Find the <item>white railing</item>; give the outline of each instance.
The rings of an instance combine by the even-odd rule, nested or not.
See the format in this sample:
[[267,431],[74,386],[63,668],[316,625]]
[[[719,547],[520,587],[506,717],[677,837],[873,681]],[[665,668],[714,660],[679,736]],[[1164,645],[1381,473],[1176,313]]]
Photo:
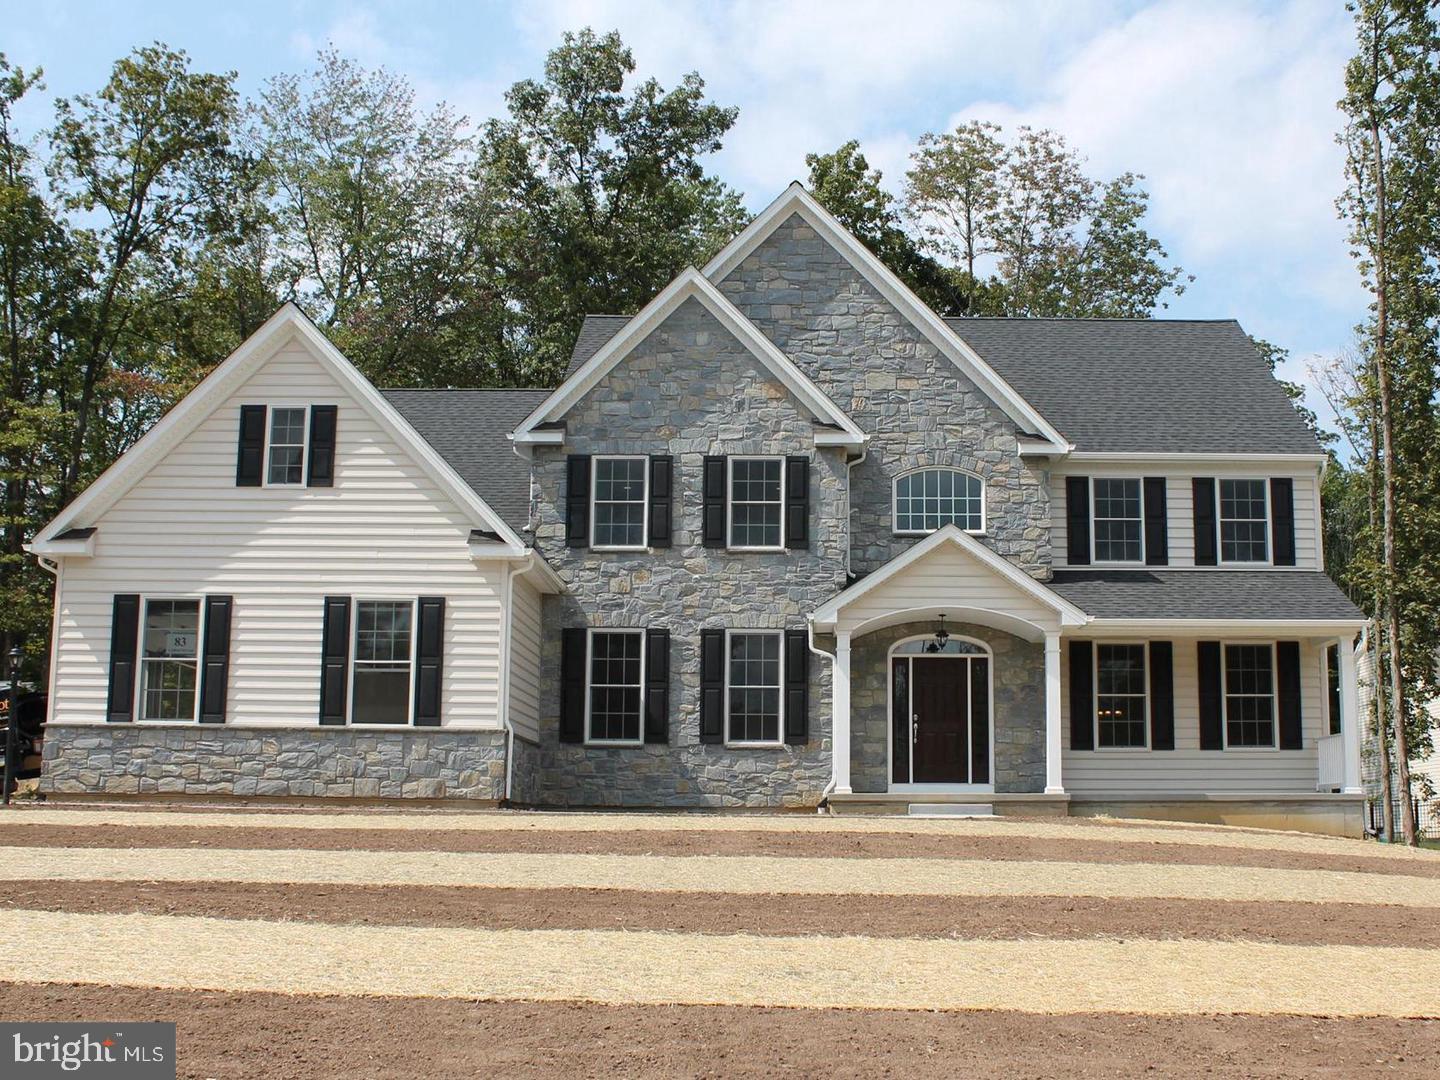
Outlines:
[[1327,790],[1344,787],[1344,749],[1341,735],[1327,735],[1318,739],[1318,767],[1317,790]]

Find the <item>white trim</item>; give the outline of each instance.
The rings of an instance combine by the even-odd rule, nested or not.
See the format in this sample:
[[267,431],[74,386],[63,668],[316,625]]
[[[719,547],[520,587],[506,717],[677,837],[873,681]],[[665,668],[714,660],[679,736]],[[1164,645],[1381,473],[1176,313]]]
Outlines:
[[1049,441],[1053,453],[1066,453],[1072,448],[1065,438],[1031,405],[889,269],[830,214],[798,182],[794,182],[751,221],[749,225],[706,264],[703,276],[718,284],[748,257],[790,214],[798,214],[827,241],[881,294],[1024,430],[1037,432]]
[[[1145,567],[1146,563],[1145,538],[1145,503],[1144,480],[1141,476],[1089,476],[1090,550],[1091,564],[1108,567],[1129,568]],[[1096,509],[1097,503],[1095,484],[1100,481],[1113,482],[1134,482],[1137,486],[1137,501],[1139,513],[1136,519],[1139,526],[1140,557],[1134,560],[1101,559],[1098,555],[1098,539],[1096,525],[1099,519]],[[1106,517],[1105,521],[1127,521],[1133,519]]]
[[[761,628],[725,628],[723,744],[733,749],[769,749],[785,747],[785,708],[786,688],[785,673],[786,647],[784,630]],[[738,634],[744,636],[766,636],[778,639],[777,666],[777,738],[773,740],[731,740],[730,735],[731,649],[731,637]]]
[[1246,620],[1226,619],[1138,618],[1093,618],[1089,624],[1086,633],[1110,631],[1129,632],[1157,630],[1192,631],[1195,636],[1222,634],[1268,636],[1276,633],[1296,637],[1329,636],[1349,630],[1353,633],[1367,625],[1363,616],[1352,619],[1301,620],[1267,619]]
[[[1271,503],[1271,477],[1247,475],[1243,476],[1223,476],[1215,478],[1215,519],[1217,568],[1242,567],[1273,567],[1273,509]],[[1265,556],[1261,559],[1225,560],[1224,549],[1223,484],[1228,483],[1260,483],[1263,492],[1264,514]],[[1231,518],[1230,521],[1252,523],[1259,519],[1249,518]]]
[[[1106,640],[1095,641],[1091,650],[1092,666],[1092,713],[1093,729],[1092,736],[1094,751],[1106,753],[1133,753],[1151,750],[1152,703],[1150,689],[1151,671],[1150,642],[1142,640]],[[1100,673],[1099,654],[1101,647],[1138,647],[1142,650],[1143,680],[1142,694],[1107,695],[1113,697],[1141,697],[1143,702],[1144,725],[1144,744],[1139,746],[1102,746],[1100,738]]]
[[[644,745],[647,704],[646,697],[646,662],[647,646],[645,629],[632,627],[588,627],[586,637],[584,727],[584,745],[600,747],[632,747]],[[593,639],[596,633],[609,635],[616,634],[637,637],[640,642],[639,657],[640,661],[638,690],[639,694],[638,733],[636,739],[594,739],[591,733],[592,715]],[[608,684],[601,684],[607,688],[619,687],[624,688],[629,684]]]
[[[310,405],[300,406],[289,405],[277,406],[262,402],[266,410],[264,440],[262,448],[262,469],[261,488],[293,489],[307,486],[310,461],[309,448],[312,409]],[[270,478],[271,464],[272,436],[276,412],[281,411],[300,411],[302,415],[302,429],[300,447],[300,479],[295,482],[272,482]],[[294,444],[280,444],[288,447]]]
[[1300,464],[1318,466],[1329,459],[1322,453],[1236,453],[1142,452],[1130,451],[1120,452],[1074,451],[1065,458],[1068,463],[1130,463],[1171,462],[1192,465],[1201,465],[1212,462],[1258,465],[1285,464]]
[[[725,550],[737,552],[766,553],[785,552],[786,548],[786,458],[781,455],[731,455],[726,457],[726,521]],[[778,505],[779,513],[779,532],[780,540],[777,545],[736,545],[732,543],[733,517],[733,467],[736,460],[775,462],[779,464],[780,492]],[[751,505],[769,505],[768,499],[759,502],[747,501]]]
[[554,432],[535,432],[537,425],[558,420],[686,300],[694,298],[760,361],[818,420],[839,428],[846,438],[834,438],[829,444],[861,448],[867,438],[852,419],[744,316],[710,281],[691,266],[682,272],[588,360],[577,369],[518,426],[510,437],[518,444],[554,441]]
[[977,536],[986,534],[988,530],[987,485],[983,477],[975,473],[955,466],[943,465],[926,465],[907,470],[893,477],[891,486],[892,522],[892,534],[899,536],[924,536],[938,530],[932,529],[900,529],[898,518],[898,485],[904,479],[928,472],[946,472],[957,473],[980,484],[980,527],[976,529],[965,528],[961,531]]
[[60,533],[75,526],[91,524],[154,468],[171,449],[233,396],[249,377],[285,345],[298,337],[373,418],[409,452],[445,493],[480,526],[499,535],[518,557],[526,548],[521,539],[449,465],[293,303],[287,302],[225,360],[212,369],[200,383],[37,534],[31,546],[37,555],[49,553],[45,547]]
[[[1232,641],[1222,640],[1220,644],[1221,676],[1221,718],[1222,750],[1227,751],[1279,751],[1280,745],[1278,704],[1279,706],[1278,663],[1275,641]],[[1235,646],[1268,648],[1270,656],[1270,676],[1271,680],[1270,705],[1272,732],[1272,739],[1270,745],[1239,745],[1232,747],[1229,742],[1228,687],[1228,649]],[[1258,698],[1265,695],[1253,694],[1239,694],[1235,696]]]
[[[205,624],[205,595],[157,593],[141,595],[138,619],[137,663],[138,669],[131,714],[136,723],[148,724],[167,723],[190,725],[199,723],[201,707]],[[147,718],[144,714],[144,700],[150,659],[145,654],[145,631],[149,605],[152,601],[165,602],[195,602],[197,606],[197,622],[194,663],[195,671],[194,703],[191,719],[167,718]],[[182,658],[156,657],[156,661]]]
[[[987,641],[967,635],[951,635],[950,640],[963,641],[982,647],[983,654],[925,654],[897,653],[902,646],[918,640],[930,640],[933,634],[909,635],[891,644],[886,654],[887,698],[887,728],[886,782],[888,792],[944,792],[986,794],[995,791],[995,710],[994,706],[995,660],[993,649]],[[973,660],[982,659],[987,660],[988,734],[988,773],[991,779],[986,783],[964,782],[914,781],[914,668],[913,661],[917,659]],[[902,655],[910,664],[907,730],[910,734],[907,748],[909,781],[900,784],[893,780],[895,758],[894,735],[894,661]],[[968,692],[973,671],[967,671],[966,720],[966,776],[974,775],[972,722],[972,699]]]
[[[592,456],[589,501],[590,534],[588,538],[590,550],[614,552],[641,552],[649,550],[650,467],[650,456],[643,454],[598,454]],[[598,461],[638,461],[642,462],[642,525],[641,542],[636,545],[599,545],[595,540],[598,475]],[[608,503],[616,504],[616,500],[607,500]]]
[[841,611],[856,600],[902,572],[917,561],[944,544],[953,544],[1020,589],[1056,612],[1062,626],[1084,626],[1090,618],[1080,609],[993,551],[982,542],[951,524],[937,530],[855,584],[844,590],[817,609],[811,617],[818,626],[832,626]]
[[[350,601],[350,623],[345,726],[370,730],[396,730],[415,727],[415,703],[418,633],[418,596],[390,596],[366,594],[351,596]],[[361,603],[403,604],[408,602],[411,607],[409,654],[407,684],[407,705],[404,719],[396,723],[354,721],[355,687],[359,627],[358,612]],[[382,662],[365,661],[369,664]]]

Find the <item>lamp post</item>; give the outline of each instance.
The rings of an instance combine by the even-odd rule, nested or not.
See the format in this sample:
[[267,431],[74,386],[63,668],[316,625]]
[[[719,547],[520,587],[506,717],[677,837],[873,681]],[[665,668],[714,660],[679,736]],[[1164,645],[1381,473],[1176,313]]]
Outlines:
[[17,770],[16,758],[19,750],[19,715],[17,690],[20,666],[24,654],[17,644],[8,653],[8,673],[9,677],[3,784],[3,804],[8,805],[10,801],[14,775]]

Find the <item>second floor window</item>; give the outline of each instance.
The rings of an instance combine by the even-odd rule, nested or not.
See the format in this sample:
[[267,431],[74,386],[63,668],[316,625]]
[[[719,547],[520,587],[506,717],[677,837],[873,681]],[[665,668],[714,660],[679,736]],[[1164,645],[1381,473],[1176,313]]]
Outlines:
[[278,408],[271,409],[267,458],[267,484],[272,485],[298,485],[304,482],[304,468],[306,408]]
[[1219,484],[1220,562],[1225,563],[1267,562],[1269,558],[1267,483],[1259,479],[1220,479]]
[[895,483],[894,510],[894,531],[898,533],[929,533],[951,523],[968,532],[984,532],[983,483],[978,477],[957,470],[937,468],[917,471],[899,477]]
[[592,546],[599,548],[622,548],[637,549],[646,547],[646,511],[648,458],[637,457],[596,457],[593,469]]
[[1143,562],[1143,530],[1141,482],[1138,478],[1098,478],[1093,479],[1093,511],[1094,561],[1099,562]]
[[783,478],[784,460],[779,458],[731,457],[729,461],[729,548],[776,550],[783,548]]

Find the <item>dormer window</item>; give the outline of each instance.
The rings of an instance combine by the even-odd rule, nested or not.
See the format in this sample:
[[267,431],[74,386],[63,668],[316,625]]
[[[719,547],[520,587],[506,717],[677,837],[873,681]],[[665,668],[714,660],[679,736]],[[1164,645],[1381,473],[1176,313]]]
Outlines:
[[985,529],[983,483],[979,477],[955,469],[931,468],[908,473],[896,479],[894,487],[893,530],[901,534],[921,534],[933,532],[946,525],[953,524],[970,533],[983,533]]

